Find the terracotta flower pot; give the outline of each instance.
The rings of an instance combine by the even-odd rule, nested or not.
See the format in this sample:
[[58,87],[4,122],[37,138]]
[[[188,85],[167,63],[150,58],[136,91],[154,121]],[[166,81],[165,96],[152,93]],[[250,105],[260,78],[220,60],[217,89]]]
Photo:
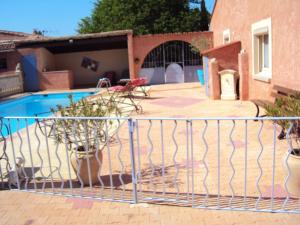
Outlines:
[[[289,167],[290,171],[290,175],[287,184],[288,192],[293,195],[300,197],[300,156],[299,154],[295,155],[296,154],[290,154],[289,159],[288,157],[287,163]],[[285,155],[284,160],[284,166],[287,174],[288,174],[288,170],[285,161],[287,155]],[[294,151],[298,151],[300,150],[296,150]]]
[[[99,163],[96,156],[96,150],[91,150],[87,152],[83,150],[79,150],[73,149],[70,156],[71,164],[76,175],[78,179],[78,181],[82,181],[84,185],[88,185],[90,184],[89,179],[89,174],[88,163],[90,168],[91,183],[94,184],[99,183],[98,174],[99,170],[101,167],[103,159],[103,156],[102,151],[98,150],[98,155]],[[85,148],[80,148],[83,149]]]

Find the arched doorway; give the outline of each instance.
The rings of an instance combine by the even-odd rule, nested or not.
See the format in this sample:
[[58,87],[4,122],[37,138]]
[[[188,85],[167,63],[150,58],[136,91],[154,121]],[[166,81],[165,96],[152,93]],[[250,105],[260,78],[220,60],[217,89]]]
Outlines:
[[193,82],[198,81],[197,72],[198,69],[202,69],[202,62],[201,57],[199,53],[192,50],[192,46],[188,43],[183,41],[170,41],[160,45],[152,50],[146,57],[142,65],[142,68],[139,73],[139,76],[147,77],[150,84],[177,83],[189,82]]

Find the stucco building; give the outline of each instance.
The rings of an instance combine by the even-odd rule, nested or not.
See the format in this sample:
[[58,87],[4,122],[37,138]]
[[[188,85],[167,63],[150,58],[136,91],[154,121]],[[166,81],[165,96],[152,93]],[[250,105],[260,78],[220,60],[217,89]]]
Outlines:
[[[17,63],[22,65],[24,85],[25,91],[35,91],[51,89],[68,89],[82,87],[95,87],[99,78],[109,75],[114,77],[113,81],[116,83],[119,79],[126,78],[147,77],[150,84],[156,84],[172,82],[189,82],[198,80],[196,71],[202,68],[202,62],[200,54],[192,51],[191,45],[194,39],[201,37],[207,40],[212,45],[212,32],[200,32],[180,33],[134,36],[131,30],[115,31],[81,35],[58,37],[48,37],[26,34],[22,37],[15,38],[11,35],[5,39],[11,43],[9,56],[0,49],[0,57],[7,66],[3,67],[0,71],[0,76],[6,74],[10,71],[14,71]],[[0,46],[4,46],[4,40]]]
[[[284,1],[276,0],[216,0],[215,6],[212,15],[210,29],[213,33],[214,50],[212,49],[205,54],[210,61],[210,79],[214,79],[211,76],[218,76],[215,70],[230,69],[237,70],[240,77],[240,94],[243,99],[253,98],[270,99],[270,95],[273,85],[278,85],[292,89],[299,90],[300,84],[300,68],[299,64],[300,58],[300,1],[296,0],[288,0]],[[211,87],[213,93],[214,86]],[[214,63],[212,59],[216,59]]]
[[[203,68],[206,81],[206,92],[213,99],[220,99],[220,79],[219,72],[226,69],[235,70],[238,77],[238,93],[241,100],[246,100],[255,98],[270,99],[273,85],[277,85],[298,90],[300,85],[299,75],[300,71],[299,63],[300,57],[300,0],[288,0],[284,2],[277,0],[216,0],[212,15],[209,32],[200,32],[180,33],[134,36],[131,30],[118,31],[81,35],[60,37],[46,37],[16,32],[0,31],[0,76],[14,70],[19,61],[23,66],[25,91],[35,91],[49,89],[59,89],[79,87],[94,87],[99,79],[106,73],[114,74],[116,81],[123,78],[147,77],[150,84],[157,84],[173,82],[190,82],[198,80],[196,71]],[[200,54],[192,51],[191,46],[195,40],[200,38],[207,40],[213,48],[204,50]]]

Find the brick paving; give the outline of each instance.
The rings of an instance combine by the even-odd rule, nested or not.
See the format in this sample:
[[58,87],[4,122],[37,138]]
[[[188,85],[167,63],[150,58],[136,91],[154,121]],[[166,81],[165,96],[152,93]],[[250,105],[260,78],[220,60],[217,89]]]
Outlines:
[[[132,205],[125,203],[100,202],[95,200],[49,196],[18,192],[0,191],[1,209],[0,224],[278,224],[299,224],[300,219],[299,215],[225,211],[194,209],[187,207],[147,204]],[[151,87],[151,97],[141,101],[144,111],[142,115],[132,114],[134,118],[141,119],[145,117],[175,117],[180,118],[236,116],[255,116],[255,105],[249,102],[233,101],[212,101],[206,98],[203,88],[199,87],[198,83],[184,84],[160,85]],[[204,146],[200,139],[204,126],[203,121],[194,124],[193,135],[195,140],[194,161],[186,158],[185,120],[176,124],[172,121],[164,122],[166,172],[165,183],[170,193],[176,193],[176,184],[181,194],[186,193],[186,171],[190,171],[192,163],[194,164],[195,172],[195,193],[203,193],[204,162],[202,157]],[[153,190],[161,193],[163,188],[160,167],[161,161],[161,137],[159,123],[153,122],[151,131],[152,148],[147,135],[150,125],[148,120],[140,120],[138,126],[140,130],[140,149],[135,152],[140,151],[141,168],[142,174],[139,188],[144,196],[151,195]],[[120,139],[123,144],[121,155],[123,162],[123,177],[124,187],[120,181],[121,166],[118,157],[120,143],[116,141],[110,145],[113,171],[114,189],[110,189],[107,163],[103,163],[102,176],[105,186],[102,194],[109,196],[113,190],[116,199],[124,195],[126,199],[131,200],[130,158],[129,154],[127,125],[125,123],[120,129]],[[233,137],[233,143],[236,148],[234,155],[234,166],[236,173],[232,184],[238,197],[235,201],[237,205],[241,203],[244,189],[243,185],[244,155],[245,142],[243,124],[237,123]],[[229,132],[233,125],[231,121],[222,123],[221,147],[222,151],[221,165],[222,173],[221,186],[223,195],[228,197],[223,200],[227,205],[232,195],[228,183],[233,171],[228,162],[232,149],[232,144],[229,140]],[[248,195],[257,196],[256,179],[259,173],[257,166],[257,156],[259,152],[259,144],[256,137],[261,123],[249,122],[248,133],[249,137],[247,145],[249,150],[248,158],[251,171],[248,181]],[[263,127],[263,134],[264,152],[261,157],[261,164],[264,169],[260,184],[263,197],[270,197],[270,179],[272,172],[271,164],[272,158],[272,132],[265,132],[274,126],[270,123],[266,122]],[[216,124],[210,122],[206,135],[209,150],[205,161],[211,166],[207,184],[211,194],[216,194],[216,176],[217,172],[216,161]],[[279,163],[276,168],[275,197],[281,198],[286,196],[283,186],[284,174],[282,167]],[[78,188],[78,183],[74,183],[75,192],[84,195],[99,195],[99,188],[93,186],[93,190],[84,189],[82,194]],[[54,187],[56,192],[71,193],[68,189],[60,189],[61,182],[56,170],[50,173],[58,184]],[[286,149],[286,142],[278,142],[276,159],[280,163],[285,152],[281,148]],[[174,141],[171,137],[175,128],[178,150],[174,163]],[[67,167],[64,163],[59,171],[64,178],[69,179]],[[66,159],[66,152],[63,146],[57,146],[61,158]],[[37,141],[32,138],[31,148],[35,149],[38,145]],[[174,186],[174,175],[179,168],[178,181]],[[33,164],[39,165],[39,157],[33,156]],[[104,153],[104,162],[106,162],[109,153],[106,149]],[[216,199],[211,198],[207,204],[216,204]],[[46,159],[43,171],[47,175],[47,164]],[[51,152],[51,159],[56,159],[55,152]],[[33,138],[35,129],[30,128],[30,133]],[[199,202],[203,202],[205,198],[199,195]],[[248,198],[248,205],[256,204]],[[76,179],[76,175],[72,172],[71,179]],[[149,165],[149,155],[154,166]],[[39,148],[45,149],[43,141]],[[48,184],[46,191],[52,190]],[[184,194],[180,196],[180,198],[186,198]],[[58,163],[51,162],[59,167]],[[174,199],[174,195],[169,197]]]
[[263,213],[249,212],[225,211],[195,209],[188,207],[168,206],[164,205],[144,204],[132,205],[125,203],[121,203],[103,202],[95,200],[91,200],[34,194],[9,191],[0,191],[0,224],[15,225],[46,224],[50,225],[59,224],[130,224],[142,225],[145,224],[171,225],[181,225],[185,224],[192,225],[233,225],[237,224],[282,225],[298,225],[300,220],[300,215]]

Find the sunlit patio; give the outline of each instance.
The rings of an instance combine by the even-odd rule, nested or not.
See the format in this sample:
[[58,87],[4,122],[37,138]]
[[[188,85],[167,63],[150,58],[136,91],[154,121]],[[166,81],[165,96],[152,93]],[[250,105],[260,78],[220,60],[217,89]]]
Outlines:
[[[263,224],[273,224],[277,222],[292,224],[299,220],[299,215],[278,214],[271,217],[269,213],[233,212],[241,209],[262,211],[267,210],[299,210],[299,199],[288,193],[285,188],[285,178],[287,174],[282,163],[288,148],[286,140],[274,140],[273,137],[279,135],[280,129],[270,121],[233,120],[238,117],[254,117],[256,110],[253,103],[244,101],[212,101],[206,97],[204,88],[197,83],[186,83],[151,86],[149,97],[138,96],[135,100],[143,107],[143,114],[138,114],[133,110],[130,116],[135,121],[133,135],[133,149],[130,144],[129,124],[126,118],[112,119],[114,126],[110,141],[101,144],[103,159],[99,179],[96,184],[83,186],[78,180],[69,163],[69,150],[65,144],[57,144],[54,140],[43,135],[37,125],[30,126],[27,134],[26,129],[12,135],[13,143],[7,138],[7,153],[12,165],[13,153],[17,155],[23,154],[26,160],[25,167],[28,179],[19,184],[21,190],[62,195],[68,195],[68,197],[49,196],[7,191],[0,191],[3,218],[11,222],[13,217],[18,218],[14,224],[64,223],[75,224],[80,222],[111,224],[115,223],[142,224],[201,224],[248,224],[248,221],[259,221]],[[217,209],[231,209],[231,212],[194,209],[182,206]],[[132,156],[135,161],[136,187],[132,181]],[[135,187],[139,204],[135,205],[119,202],[134,202],[134,189]],[[49,218],[42,219],[43,211],[48,211]],[[50,218],[51,212],[55,213],[55,218]],[[90,199],[77,198],[73,196],[82,196]],[[99,199],[117,202],[103,202]],[[17,199],[11,204],[10,199]],[[28,209],[35,210],[35,215]],[[222,117],[231,119],[223,121]]]

